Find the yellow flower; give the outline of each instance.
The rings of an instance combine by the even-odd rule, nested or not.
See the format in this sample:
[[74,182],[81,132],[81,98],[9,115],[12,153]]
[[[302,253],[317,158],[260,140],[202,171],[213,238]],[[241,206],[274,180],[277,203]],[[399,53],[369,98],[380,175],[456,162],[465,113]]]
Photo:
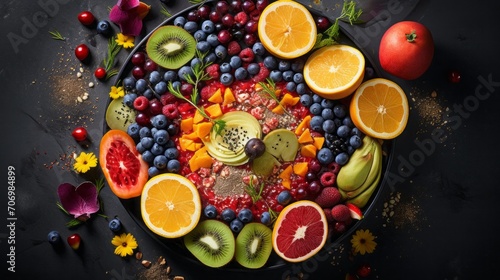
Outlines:
[[116,246],[114,253],[121,256],[122,257],[133,254],[133,250],[137,248],[138,246],[137,242],[133,235],[129,233],[125,234],[126,233],[122,233],[120,236],[116,235],[112,240],[111,243]]
[[375,249],[377,244],[374,240],[375,238],[369,230],[357,230],[355,235],[353,235],[351,241],[354,251],[354,253],[360,253],[362,256],[366,253],[372,253]]
[[123,35],[122,33],[118,33],[117,36],[118,37],[114,40],[116,41],[118,45],[122,46],[124,48],[133,48],[134,46],[134,41],[135,37],[131,36]]
[[75,158],[75,162],[73,166],[76,171],[80,173],[84,173],[91,169],[89,168],[96,167],[97,165],[97,159],[93,152],[88,153],[82,152],[81,152],[79,156]]
[[120,87],[112,86],[109,94],[112,99],[116,99],[124,96],[125,93],[123,87]]

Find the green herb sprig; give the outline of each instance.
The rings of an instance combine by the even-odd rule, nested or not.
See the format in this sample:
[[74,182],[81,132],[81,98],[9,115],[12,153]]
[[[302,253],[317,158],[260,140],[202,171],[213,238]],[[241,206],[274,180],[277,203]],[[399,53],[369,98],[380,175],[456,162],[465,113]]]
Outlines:
[[162,7],[160,11],[161,13],[162,14],[168,18],[169,18],[173,15],[172,14],[166,7],[162,5]]
[[118,54],[121,50],[122,48],[118,44],[116,41],[116,36],[112,36],[108,41],[108,44],[107,53],[103,61],[103,65],[106,71],[106,79],[110,78],[118,73],[118,70],[112,68],[114,67],[116,58]]
[[315,45],[312,49],[317,49],[326,46],[332,45],[337,43],[340,34],[340,30],[339,21],[348,21],[351,25],[357,22],[360,16],[362,15],[363,11],[357,8],[357,2],[350,0],[352,1],[344,1],[341,13],[335,20],[333,24],[326,30],[322,33],[318,33]]
[[[245,190],[247,194],[249,194],[251,198],[253,203],[255,203],[262,198],[262,193],[266,184],[263,183],[262,182],[258,188],[256,188],[253,182],[252,177],[250,177],[250,179],[249,184],[245,186]],[[278,215],[275,211],[271,209],[265,200],[264,199],[264,203],[268,206],[268,211],[270,215],[271,219],[271,223],[275,221]]]
[[216,134],[220,135],[224,129],[226,125],[225,121],[221,120],[214,120],[205,112],[204,108],[197,105],[199,97],[199,87],[201,82],[211,79],[206,70],[206,68],[212,64],[211,62],[205,62],[204,59],[207,53],[203,53],[197,50],[195,55],[199,58],[200,62],[196,64],[191,67],[193,75],[185,75],[184,78],[188,84],[193,85],[193,89],[191,93],[189,98],[185,97],[180,91],[180,88],[174,86],[171,80],[168,84],[168,89],[172,95],[187,102],[195,108],[203,117],[207,119],[214,124],[212,128],[216,133]]
[[50,35],[51,33],[51,38],[56,39],[54,40],[58,40],[65,41],[66,39],[60,32],[56,30],[57,31],[49,31]]
[[274,81],[272,79],[268,78],[267,77],[266,82],[261,82],[257,83],[262,87],[263,90],[262,91],[267,95],[265,96],[276,101],[279,107],[280,105],[284,111],[287,115],[291,116],[290,114],[282,104],[281,104],[279,99],[276,94],[276,85]]

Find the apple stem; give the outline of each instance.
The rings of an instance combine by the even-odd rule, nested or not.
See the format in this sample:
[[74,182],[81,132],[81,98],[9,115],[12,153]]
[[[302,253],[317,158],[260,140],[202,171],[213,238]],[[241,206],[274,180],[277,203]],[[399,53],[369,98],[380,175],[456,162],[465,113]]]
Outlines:
[[417,38],[417,35],[415,30],[414,30],[409,34],[405,34],[407,41],[411,43],[414,43],[416,38]]

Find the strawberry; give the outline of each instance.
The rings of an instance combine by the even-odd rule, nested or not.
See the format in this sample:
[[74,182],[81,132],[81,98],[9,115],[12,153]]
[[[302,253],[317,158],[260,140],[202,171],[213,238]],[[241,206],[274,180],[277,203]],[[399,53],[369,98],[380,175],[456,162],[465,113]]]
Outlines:
[[352,219],[350,215],[350,211],[348,207],[344,204],[338,204],[333,207],[332,208],[331,213],[333,218],[337,221],[342,222],[346,222]]
[[80,235],[77,233],[70,235],[67,239],[68,244],[75,250],[76,250],[80,247],[81,239]]
[[342,197],[340,193],[337,188],[333,187],[326,187],[321,190],[320,194],[316,197],[315,202],[323,208],[330,208],[339,203],[342,198]]
[[361,210],[360,209],[360,208],[353,204],[348,202],[346,202],[345,205],[349,208],[350,212],[350,216],[354,219],[359,220],[363,218],[363,215]]

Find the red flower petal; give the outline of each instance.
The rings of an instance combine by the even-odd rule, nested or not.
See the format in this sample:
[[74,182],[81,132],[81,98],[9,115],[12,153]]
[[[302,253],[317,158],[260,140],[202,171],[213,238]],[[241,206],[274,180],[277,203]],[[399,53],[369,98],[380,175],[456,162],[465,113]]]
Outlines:
[[135,37],[139,35],[142,29],[142,21],[135,9],[129,11],[125,11],[121,10],[118,6],[114,6],[110,12],[109,17],[111,21],[119,26],[122,34],[129,36],[133,36]]
[[120,9],[127,11],[136,7],[139,6],[140,2],[139,0],[118,0],[117,5]]

